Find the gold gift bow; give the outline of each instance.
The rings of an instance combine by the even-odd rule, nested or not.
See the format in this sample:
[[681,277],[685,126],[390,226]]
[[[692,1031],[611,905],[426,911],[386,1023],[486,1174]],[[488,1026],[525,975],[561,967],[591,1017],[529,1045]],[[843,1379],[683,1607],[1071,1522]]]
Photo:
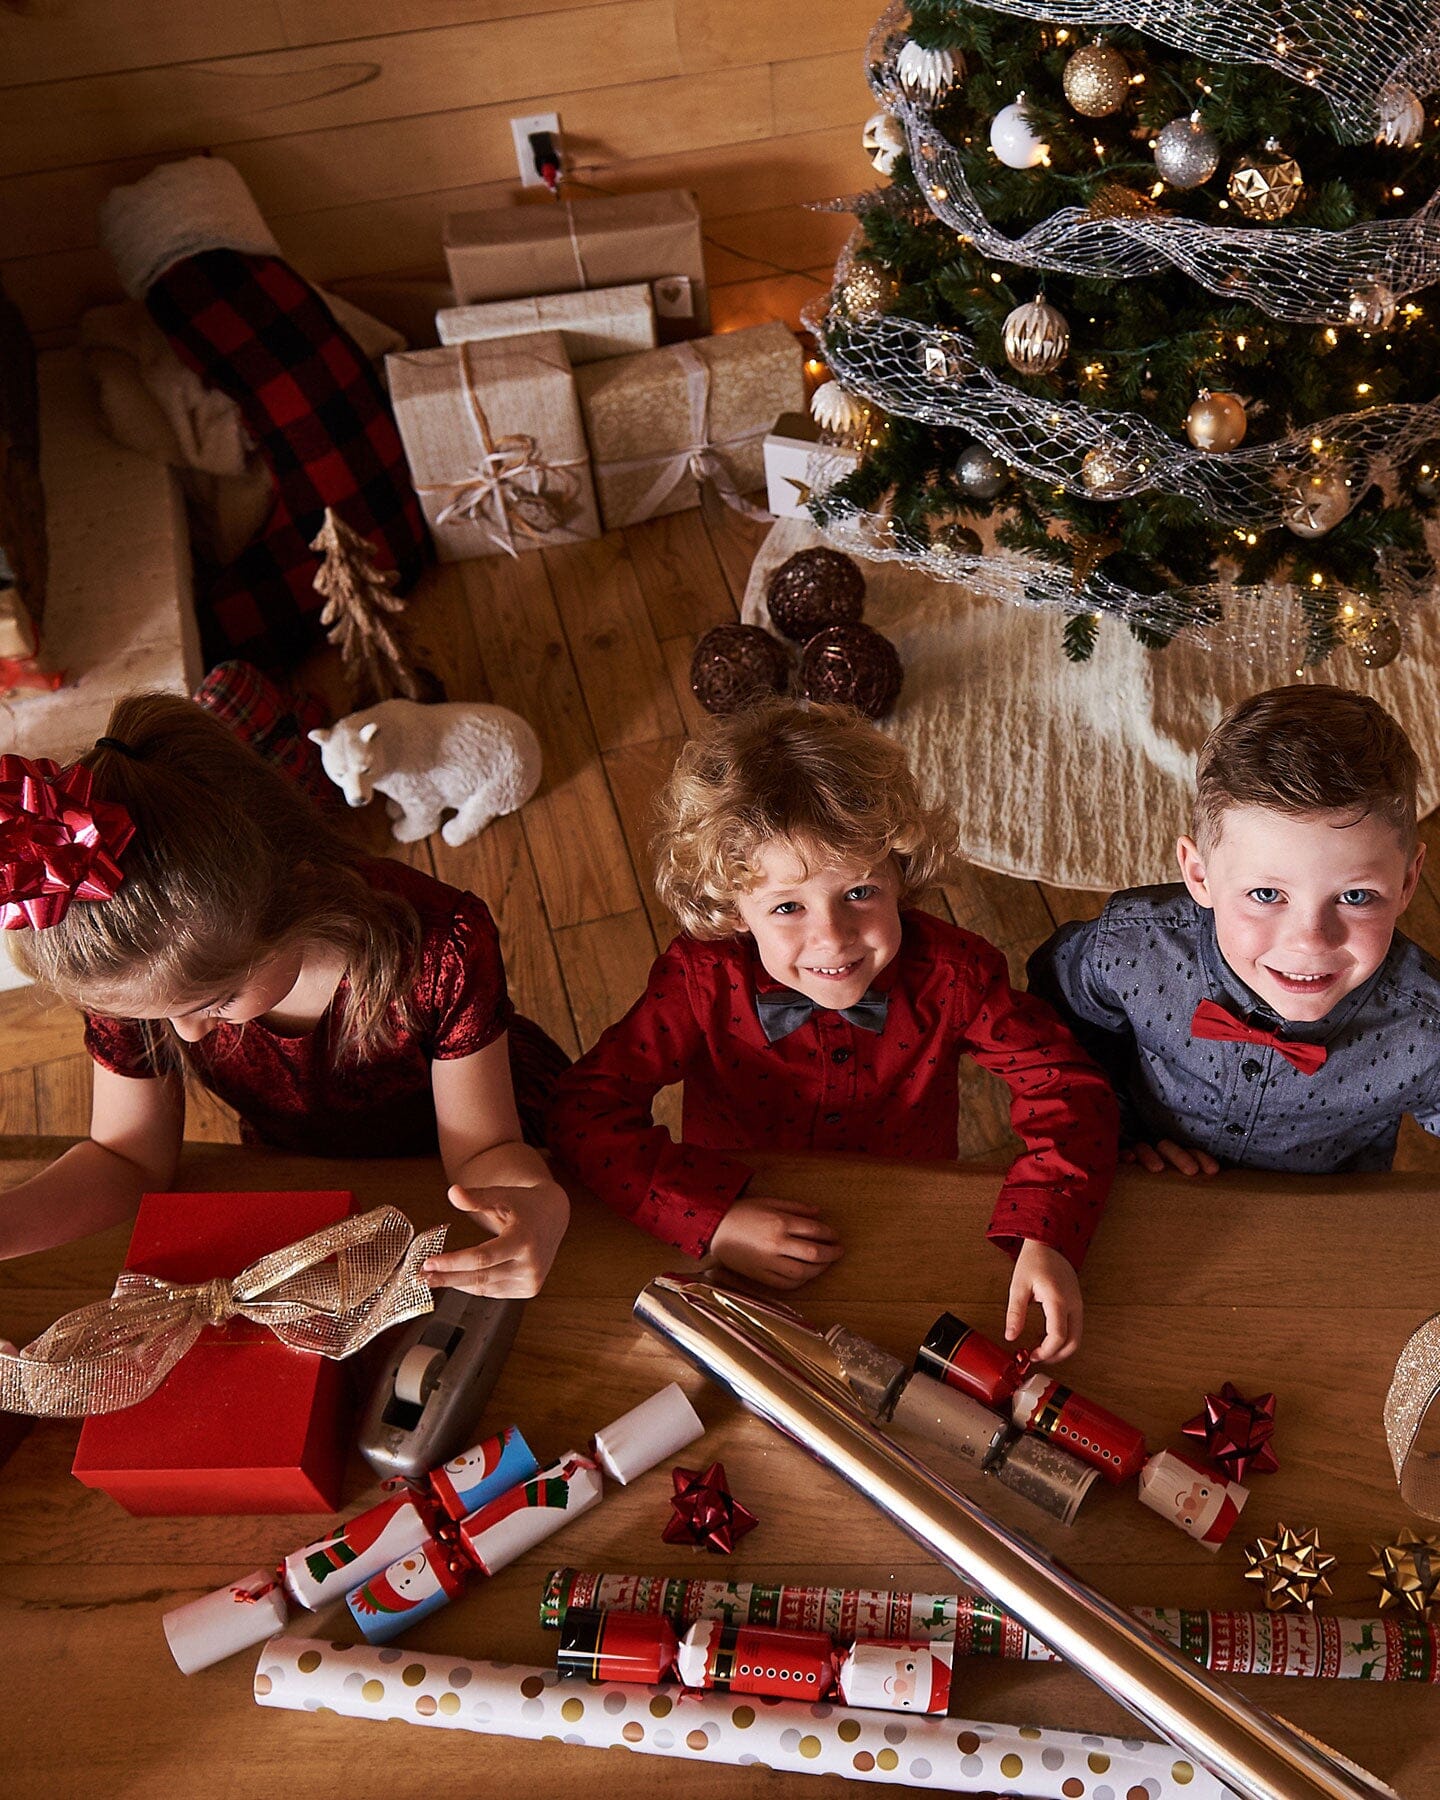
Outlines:
[[[459,353],[463,392],[482,451],[478,470],[457,482],[415,486],[420,497],[451,496],[435,515],[437,528],[463,518],[475,523],[497,548],[518,559],[515,528],[537,545],[563,529],[562,508],[568,508],[578,492],[579,481],[575,471],[583,466],[584,458],[552,462],[541,457],[534,437],[518,433],[495,440],[478,394],[468,352],[468,343],[453,346]],[[516,507],[522,496],[533,496],[554,515],[554,524],[538,528]],[[491,505],[495,516],[490,521],[481,516]],[[547,482],[557,490],[547,494]]]
[[1383,1418],[1387,1441],[1402,1499],[1414,1512],[1431,1519],[1440,1519],[1440,1452],[1416,1452],[1413,1445],[1428,1412],[1440,1395],[1440,1313],[1423,1323],[1411,1336],[1400,1353],[1385,1402]]
[[652,485],[618,524],[629,525],[648,519],[687,474],[694,478],[703,492],[708,481],[726,504],[746,517],[761,523],[772,523],[775,516],[742,497],[719,453],[764,437],[771,427],[765,426],[716,444],[709,440],[710,370],[691,343],[670,345],[667,352],[680,362],[685,374],[690,415],[688,432],[691,442],[687,447],[652,456],[599,463],[598,467],[611,474],[659,468]]
[[419,1272],[422,1262],[442,1249],[447,1228],[443,1225],[418,1234],[400,1210],[387,1206],[342,1220],[288,1246],[262,1256],[236,1276],[186,1285],[131,1271],[121,1272],[111,1297],[66,1314],[18,1354],[0,1356],[0,1410],[58,1418],[110,1413],[138,1403],[156,1390],[206,1327],[239,1317],[267,1326],[287,1346],[337,1359],[350,1355],[387,1327],[432,1310],[433,1294]]

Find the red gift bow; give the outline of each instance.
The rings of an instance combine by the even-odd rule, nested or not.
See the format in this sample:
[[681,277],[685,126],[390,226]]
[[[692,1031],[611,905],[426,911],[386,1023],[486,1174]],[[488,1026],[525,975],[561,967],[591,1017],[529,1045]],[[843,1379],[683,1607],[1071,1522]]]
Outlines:
[[1272,1032],[1246,1025],[1227,1010],[1207,998],[1198,1004],[1192,1017],[1190,1029],[1192,1037],[1208,1040],[1237,1042],[1274,1049],[1300,1073],[1311,1077],[1326,1062],[1327,1052],[1324,1045],[1284,1039]]
[[133,837],[135,828],[123,805],[91,800],[92,771],[78,764],[63,769],[53,760],[0,755],[0,929],[45,929],[61,920],[74,900],[108,900],[124,878],[117,860]]
[[673,1514],[662,1534],[663,1541],[670,1543],[691,1543],[725,1554],[733,1550],[735,1540],[753,1528],[759,1521],[728,1492],[723,1464],[715,1461],[704,1472],[678,1467],[672,1471],[674,1489]]
[[1224,1383],[1219,1395],[1208,1393],[1204,1396],[1204,1410],[1181,1426],[1185,1436],[1203,1441],[1207,1458],[1233,1480],[1244,1481],[1248,1470],[1251,1474],[1275,1472],[1280,1465],[1270,1442],[1274,1429],[1276,1398],[1274,1392],[1246,1400],[1229,1381]]

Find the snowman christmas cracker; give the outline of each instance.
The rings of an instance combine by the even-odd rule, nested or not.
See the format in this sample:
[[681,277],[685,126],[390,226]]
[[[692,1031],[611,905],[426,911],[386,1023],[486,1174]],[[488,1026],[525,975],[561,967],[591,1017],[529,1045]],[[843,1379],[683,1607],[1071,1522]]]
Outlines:
[[495,1575],[568,1522],[601,1501],[604,1481],[594,1460],[572,1451],[525,1483],[509,1490],[460,1522],[459,1535],[471,1560],[484,1575]]
[[504,1492],[536,1476],[540,1466],[518,1428],[512,1425],[457,1456],[429,1475],[431,1489],[451,1519],[461,1520]]

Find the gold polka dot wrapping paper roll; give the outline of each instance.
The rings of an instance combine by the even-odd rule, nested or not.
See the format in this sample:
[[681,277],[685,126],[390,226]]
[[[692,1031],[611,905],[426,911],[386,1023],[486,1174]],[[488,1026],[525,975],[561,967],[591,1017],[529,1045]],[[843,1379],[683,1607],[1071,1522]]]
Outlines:
[[1019,1792],[1034,1800],[1227,1800],[1234,1798],[1214,1777],[1164,1745],[1043,1728],[865,1711],[829,1703],[751,1701],[739,1696],[614,1683],[578,1688],[552,1670],[365,1645],[344,1645],[280,1635],[263,1646],[253,1685],[258,1704],[308,1713],[323,1707],[340,1715],[603,1748],[618,1747],[685,1760],[824,1774],[948,1793]]

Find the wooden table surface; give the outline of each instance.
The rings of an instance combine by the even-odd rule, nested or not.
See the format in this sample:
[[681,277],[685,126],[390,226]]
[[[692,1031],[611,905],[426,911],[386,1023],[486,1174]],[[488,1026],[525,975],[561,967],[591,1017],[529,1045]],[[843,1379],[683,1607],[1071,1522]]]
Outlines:
[[[1414,1520],[1399,1501],[1383,1441],[1380,1410],[1395,1356],[1411,1330],[1440,1305],[1440,1248],[1429,1181],[1401,1175],[1327,1184],[1233,1175],[1202,1185],[1129,1173],[1121,1180],[1086,1270],[1086,1339],[1066,1379],[1145,1429],[1152,1446],[1181,1443],[1178,1427],[1222,1381],[1278,1394],[1278,1474],[1254,1479],[1250,1504],[1229,1543],[1213,1556],[1136,1503],[1132,1489],[1093,1488],[1074,1527],[1061,1528],[987,1482],[984,1497],[996,1516],[1033,1534],[1110,1598],[1125,1604],[1247,1607],[1255,1588],[1241,1580],[1242,1544],[1281,1521],[1318,1530],[1339,1560],[1327,1611],[1365,1616],[1376,1611],[1371,1549]],[[385,1799],[407,1792],[591,1795],[597,1781],[621,1779],[626,1796],[672,1791],[678,1769],[663,1757],[600,1762],[596,1751],[257,1709],[249,1692],[256,1651],[186,1679],[173,1667],[160,1626],[163,1610],[279,1558],[326,1527],[317,1516],[136,1519],[69,1476],[78,1424],[42,1420],[0,1471],[0,1615],[5,1671],[0,1788],[10,1800],[143,1796]],[[683,1382],[709,1429],[693,1456],[724,1460],[735,1492],[762,1522],[728,1561],[661,1544],[669,1469],[654,1471],[404,1638],[414,1648],[548,1664],[557,1641],[536,1622],[542,1576],[552,1565],[953,1591],[948,1574],[850,1490],[703,1380],[631,1319],[631,1301],[650,1276],[685,1260],[583,1201],[543,1296],[530,1303],[486,1422],[518,1421],[541,1458],[587,1444],[590,1433],[673,1378]],[[821,1202],[843,1232],[848,1255],[797,1300],[814,1323],[841,1321],[905,1358],[944,1308],[998,1337],[1008,1264],[982,1237],[999,1178],[993,1171],[827,1159],[760,1159],[766,1191]],[[1429,1687],[1237,1677],[1245,1694],[1371,1768],[1409,1800],[1440,1800],[1440,1695]],[[188,1145],[178,1185],[220,1190],[352,1187],[367,1206],[392,1201],[426,1224],[446,1214],[438,1168],[425,1162],[324,1163],[223,1146]],[[967,1716],[1133,1735],[1130,1717],[1072,1669],[972,1661],[957,1666],[955,1711]],[[0,1268],[0,1334],[25,1343],[62,1312],[107,1292],[126,1247],[124,1229]],[[682,1780],[701,1800],[751,1794],[842,1795],[843,1782],[689,1764]],[[60,1144],[0,1139],[0,1186],[21,1178]],[[299,1636],[355,1636],[346,1614],[296,1618]],[[375,1480],[355,1457],[346,1491],[347,1511],[376,1498]]]

